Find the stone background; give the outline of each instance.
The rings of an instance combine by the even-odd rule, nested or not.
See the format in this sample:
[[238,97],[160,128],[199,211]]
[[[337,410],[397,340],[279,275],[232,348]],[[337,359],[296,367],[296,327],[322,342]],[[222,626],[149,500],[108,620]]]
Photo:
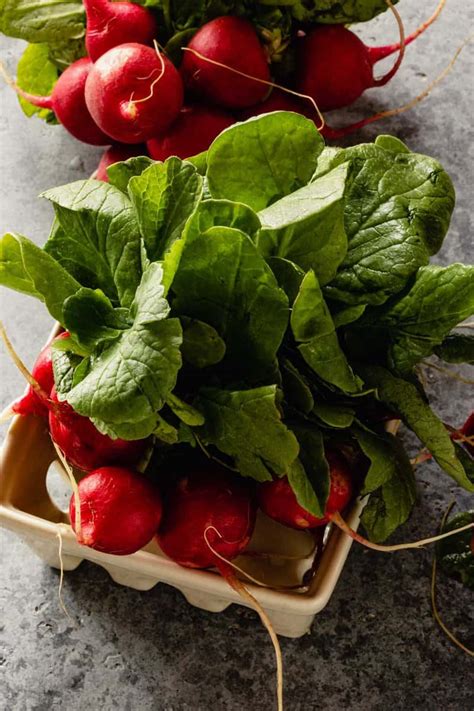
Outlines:
[[[180,594],[163,584],[144,594],[115,585],[101,568],[85,563],[64,578],[64,601],[80,625],[74,628],[58,607],[58,573],[42,564],[18,538],[3,532],[1,596],[4,608],[0,657],[0,705],[9,711],[89,710],[150,711],[266,710],[273,708],[274,664],[272,647],[254,612],[234,606],[217,615],[196,610]],[[429,599],[431,552],[427,550],[383,555],[354,546],[335,592],[327,608],[317,617],[310,634],[298,640],[282,639],[287,710],[396,711],[462,711],[474,708],[473,663],[447,640],[432,620]],[[44,189],[88,176],[98,163],[99,151],[79,144],[61,129],[24,117],[11,90],[2,84],[0,125],[1,167],[0,192],[1,230],[16,230],[42,244],[47,237],[52,212],[49,204],[36,197]],[[398,135],[414,149],[438,157],[453,178],[457,192],[457,205],[449,237],[436,260],[441,263],[472,260],[472,217],[474,149],[472,132],[473,46],[465,48],[453,72],[430,98],[405,115],[369,127],[350,142],[372,139],[379,131]],[[402,105],[416,95],[443,69],[472,26],[474,8],[463,0],[450,0],[438,24],[408,49],[404,67],[388,87],[370,92],[340,118],[345,123],[383,108]],[[52,324],[42,305],[20,295],[1,292],[1,317],[20,354],[31,366]],[[423,464],[418,471],[420,502],[411,520],[398,535],[399,540],[412,540],[432,533],[455,489],[434,464]],[[456,583],[444,580],[439,583],[439,604],[448,625],[467,643],[474,647],[473,597]],[[430,372],[430,390],[434,405],[445,419],[458,425],[473,402],[473,388]],[[22,378],[2,352],[2,408],[23,390]],[[409,31],[430,13],[436,1],[401,0],[399,7]],[[359,30],[368,43],[392,41],[396,33],[389,14]],[[2,56],[13,73],[23,43],[1,38]],[[458,500],[467,506],[468,497],[455,492]]]

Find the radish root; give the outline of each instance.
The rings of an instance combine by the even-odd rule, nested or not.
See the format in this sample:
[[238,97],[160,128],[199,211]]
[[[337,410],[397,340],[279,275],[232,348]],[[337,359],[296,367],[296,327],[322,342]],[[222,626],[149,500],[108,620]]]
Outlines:
[[215,527],[211,525],[206,528],[204,532],[204,538],[207,545],[211,551],[220,561],[248,579],[251,582],[260,587],[270,589],[283,591],[288,590],[299,590],[306,587],[304,584],[289,586],[279,586],[269,585],[255,578],[244,570],[228,559],[223,556],[213,547],[208,538],[208,532],[212,530],[222,539],[224,538]]
[[223,63],[217,61],[206,57],[199,52],[189,47],[181,47],[182,51],[190,52],[203,61],[228,70],[233,73],[246,78],[279,90],[300,98],[310,101],[318,117],[320,124],[317,128],[320,132],[325,127],[325,119],[317,104],[311,96],[297,92],[281,85],[276,84],[276,83],[252,76]]
[[81,541],[81,505],[78,485],[72,470],[63,453],[56,443],[53,441],[54,448],[67,475],[73,491],[75,506],[75,521],[74,519],[76,537],[79,542]]
[[62,555],[63,545],[63,541],[61,533],[61,529],[64,524],[57,524],[57,532],[56,534],[59,541],[58,555],[59,559],[60,569],[60,574],[58,590],[59,605],[66,617],[76,626],[76,621],[70,614],[64,602],[62,595],[63,586],[64,578],[64,567]]
[[385,0],[386,4],[393,14],[397,23],[399,31],[399,53],[397,58],[391,69],[384,75],[378,79],[374,79],[373,83],[373,87],[377,87],[385,85],[397,72],[404,58],[406,45],[405,40],[405,32],[403,22],[399,13],[390,0]]
[[435,79],[430,84],[425,90],[409,102],[399,107],[382,111],[349,126],[338,128],[333,128],[326,125],[326,133],[327,137],[334,140],[345,136],[355,131],[382,119],[402,114],[414,107],[426,98],[434,89],[437,85],[441,83],[444,79],[452,70],[460,54],[464,48],[472,39],[474,35],[469,35],[457,49],[449,63]]
[[388,545],[383,545],[372,542],[362,536],[352,529],[343,519],[339,512],[337,512],[328,516],[332,522],[345,533],[354,540],[368,548],[382,552],[392,552],[396,551],[423,547],[427,545],[452,536],[469,529],[474,529],[474,523],[471,523],[452,531],[417,541],[402,544]]
[[[464,652],[474,658],[474,651],[465,646],[449,629],[442,620],[437,607],[436,596],[436,584],[437,564],[436,555],[434,555],[433,559],[431,581],[431,604],[433,616],[440,628],[451,641]],[[440,531],[444,528],[447,518],[455,503],[453,500],[449,505],[444,514],[440,526]],[[457,533],[462,529],[456,529]]]
[[158,42],[154,41],[154,45],[157,56],[160,62],[161,68],[158,77],[154,80],[150,86],[150,90],[149,94],[145,97],[140,99],[135,100],[133,99],[134,91],[132,94],[128,103],[134,107],[138,104],[145,102],[151,99],[154,93],[154,89],[156,85],[162,78],[165,72],[165,64],[159,48]]

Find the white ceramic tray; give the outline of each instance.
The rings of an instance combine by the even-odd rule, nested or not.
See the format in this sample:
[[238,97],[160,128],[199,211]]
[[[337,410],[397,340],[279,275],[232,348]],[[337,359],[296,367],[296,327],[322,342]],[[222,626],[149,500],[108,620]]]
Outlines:
[[[15,416],[7,433],[0,456],[0,523],[20,536],[37,555],[49,565],[59,568],[58,524],[62,524],[62,562],[65,570],[74,570],[85,559],[104,567],[116,583],[140,590],[149,590],[158,583],[166,583],[180,590],[190,604],[212,612],[220,612],[233,603],[245,604],[234,590],[214,571],[183,568],[168,559],[154,541],[134,555],[118,556],[101,553],[77,543],[67,515],[54,504],[48,492],[46,481],[51,468],[61,469],[44,421],[35,417]],[[324,608],[332,594],[351,546],[351,539],[337,529],[329,531],[316,571],[307,588],[283,589],[296,586],[314,562],[314,539],[306,532],[298,532],[279,525],[259,512],[255,532],[249,547],[250,551],[271,554],[267,556],[242,555],[236,560],[236,564],[269,587],[246,583],[251,592],[266,610],[278,634],[295,638],[308,632],[316,614]],[[357,528],[362,507],[360,500],[346,517],[351,528]],[[282,554],[291,558],[283,559]]]

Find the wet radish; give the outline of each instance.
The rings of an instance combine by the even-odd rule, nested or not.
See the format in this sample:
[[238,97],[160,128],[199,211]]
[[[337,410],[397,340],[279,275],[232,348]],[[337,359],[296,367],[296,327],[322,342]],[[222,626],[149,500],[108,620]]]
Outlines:
[[78,492],[80,511],[80,527],[76,523],[76,496],[71,496],[69,511],[71,523],[79,543],[105,553],[117,555],[127,555],[132,554],[144,547],[154,536],[160,523],[162,512],[161,498],[156,488],[142,475],[132,470],[122,467],[101,467],[91,472],[78,483]]
[[115,163],[128,160],[130,158],[137,156],[144,156],[148,155],[146,145],[134,145],[114,144],[107,149],[103,154],[100,161],[94,176],[96,179],[104,182],[108,182],[107,168]]
[[129,42],[135,42],[146,45],[151,44],[157,33],[157,28],[155,19],[151,12],[144,7],[132,2],[111,2],[107,0],[83,0],[87,23],[86,34],[86,51],[93,62],[110,49],[116,46]]
[[182,106],[183,90],[181,79],[173,64],[162,54],[154,49],[137,43],[127,43],[111,49],[99,58],[93,67],[86,81],[85,96],[87,106],[92,116],[101,129],[116,141],[128,144],[141,143],[166,130],[177,117]]

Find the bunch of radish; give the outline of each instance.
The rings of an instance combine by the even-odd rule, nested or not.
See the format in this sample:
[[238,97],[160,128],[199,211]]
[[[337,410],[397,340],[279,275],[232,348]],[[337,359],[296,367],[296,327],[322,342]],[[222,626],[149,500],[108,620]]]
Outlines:
[[[317,25],[297,32],[291,43],[296,55],[296,67],[286,86],[278,86],[272,82],[271,50],[261,39],[256,28],[249,20],[233,16],[218,17],[203,25],[182,50],[181,64],[177,69],[155,41],[160,29],[153,13],[145,7],[129,2],[112,2],[108,0],[83,0],[86,16],[86,48],[88,56],[73,63],[61,74],[50,97],[36,96],[15,87],[20,96],[35,106],[51,109],[61,124],[77,139],[93,145],[113,145],[105,155],[97,177],[107,181],[106,166],[112,162],[147,153],[156,160],[164,160],[171,155],[186,158],[204,151],[222,130],[238,120],[273,110],[290,110],[303,113],[314,119],[327,139],[350,133],[356,125],[334,130],[323,121],[320,112],[341,108],[354,102],[366,89],[386,84],[398,71],[405,47],[423,32],[437,17],[446,0],[441,0],[434,14],[414,32],[405,39],[399,15],[389,3],[399,22],[401,42],[381,47],[367,47],[353,31],[342,25]],[[374,64],[397,52],[398,57],[390,70],[380,78],[374,78]]]

